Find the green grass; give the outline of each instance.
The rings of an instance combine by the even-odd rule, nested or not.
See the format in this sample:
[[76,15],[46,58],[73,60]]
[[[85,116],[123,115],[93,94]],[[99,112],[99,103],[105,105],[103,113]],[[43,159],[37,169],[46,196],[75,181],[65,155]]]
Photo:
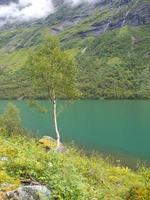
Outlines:
[[103,159],[98,155],[93,155],[87,156],[85,153],[74,147],[68,147],[68,153],[57,153],[53,151],[46,153],[42,147],[38,143],[37,139],[21,135],[16,135],[9,137],[1,130],[0,139],[0,157],[7,157],[9,161],[0,161],[0,186],[1,196],[4,191],[6,191],[17,188],[20,184],[20,179],[26,179],[31,178],[47,186],[52,192],[52,199],[65,200],[89,200],[93,199],[98,200],[130,200],[128,199],[137,200],[148,200],[150,192],[150,169],[144,167],[135,172],[126,167],[115,166]]

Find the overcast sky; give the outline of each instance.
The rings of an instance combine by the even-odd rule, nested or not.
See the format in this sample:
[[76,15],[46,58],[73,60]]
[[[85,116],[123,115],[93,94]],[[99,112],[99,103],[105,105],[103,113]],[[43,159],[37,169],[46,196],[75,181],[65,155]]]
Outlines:
[[[22,21],[29,21],[27,20],[42,18],[47,17],[47,16],[55,11],[54,7],[52,3],[52,0],[19,0],[18,3],[11,3],[8,5],[0,5],[0,18],[2,19],[4,19],[0,21],[1,26],[4,23],[8,22],[12,22],[17,20]],[[93,0],[66,0],[66,2],[72,2],[74,6],[82,2],[93,2]]]

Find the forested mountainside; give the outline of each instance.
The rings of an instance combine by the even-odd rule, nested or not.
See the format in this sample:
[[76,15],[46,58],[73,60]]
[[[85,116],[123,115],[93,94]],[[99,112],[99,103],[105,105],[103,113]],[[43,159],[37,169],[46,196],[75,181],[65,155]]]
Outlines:
[[[41,42],[41,34],[46,27],[51,33],[57,35],[60,39],[63,48],[71,50],[76,57],[80,70],[79,78],[80,88],[84,98],[117,99],[135,99],[150,98],[150,34],[149,36],[150,29],[149,25],[150,21],[150,0],[98,0],[93,3],[84,3],[72,6],[71,3],[67,3],[63,0],[58,0],[54,2],[54,12],[44,19],[25,21],[14,21],[10,23],[0,16],[0,87],[0,98],[24,98],[31,95],[30,86],[30,81],[26,78],[22,72],[22,67],[24,66],[29,51]],[[38,94],[37,97],[46,97],[46,94]],[[5,4],[13,1],[3,1],[0,2]]]

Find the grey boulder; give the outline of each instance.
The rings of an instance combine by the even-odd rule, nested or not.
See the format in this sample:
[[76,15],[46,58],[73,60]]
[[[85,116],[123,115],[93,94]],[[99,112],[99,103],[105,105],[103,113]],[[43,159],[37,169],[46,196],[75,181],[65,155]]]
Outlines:
[[50,190],[49,190],[44,186],[40,185],[36,185],[32,186],[28,185],[30,186],[22,186],[17,189],[18,190],[11,191],[6,193],[6,198],[9,200],[50,200],[51,193]]

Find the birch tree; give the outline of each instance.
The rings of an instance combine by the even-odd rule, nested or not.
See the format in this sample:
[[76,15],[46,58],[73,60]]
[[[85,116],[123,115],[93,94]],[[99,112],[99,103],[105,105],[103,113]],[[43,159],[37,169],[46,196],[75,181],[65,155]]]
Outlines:
[[57,138],[57,149],[61,148],[60,147],[60,135],[57,120],[57,101],[59,97],[67,98],[68,99],[72,99],[78,96],[79,93],[77,87],[77,80],[76,82],[77,74],[77,66],[75,60],[72,55],[69,51],[65,51],[61,49],[60,44],[58,38],[51,36],[45,35],[42,44],[38,46],[35,50],[30,53],[27,66],[26,67],[29,76],[31,80],[33,86],[37,91],[41,91],[46,93],[49,101],[52,102],[53,106],[53,118],[55,130]]

